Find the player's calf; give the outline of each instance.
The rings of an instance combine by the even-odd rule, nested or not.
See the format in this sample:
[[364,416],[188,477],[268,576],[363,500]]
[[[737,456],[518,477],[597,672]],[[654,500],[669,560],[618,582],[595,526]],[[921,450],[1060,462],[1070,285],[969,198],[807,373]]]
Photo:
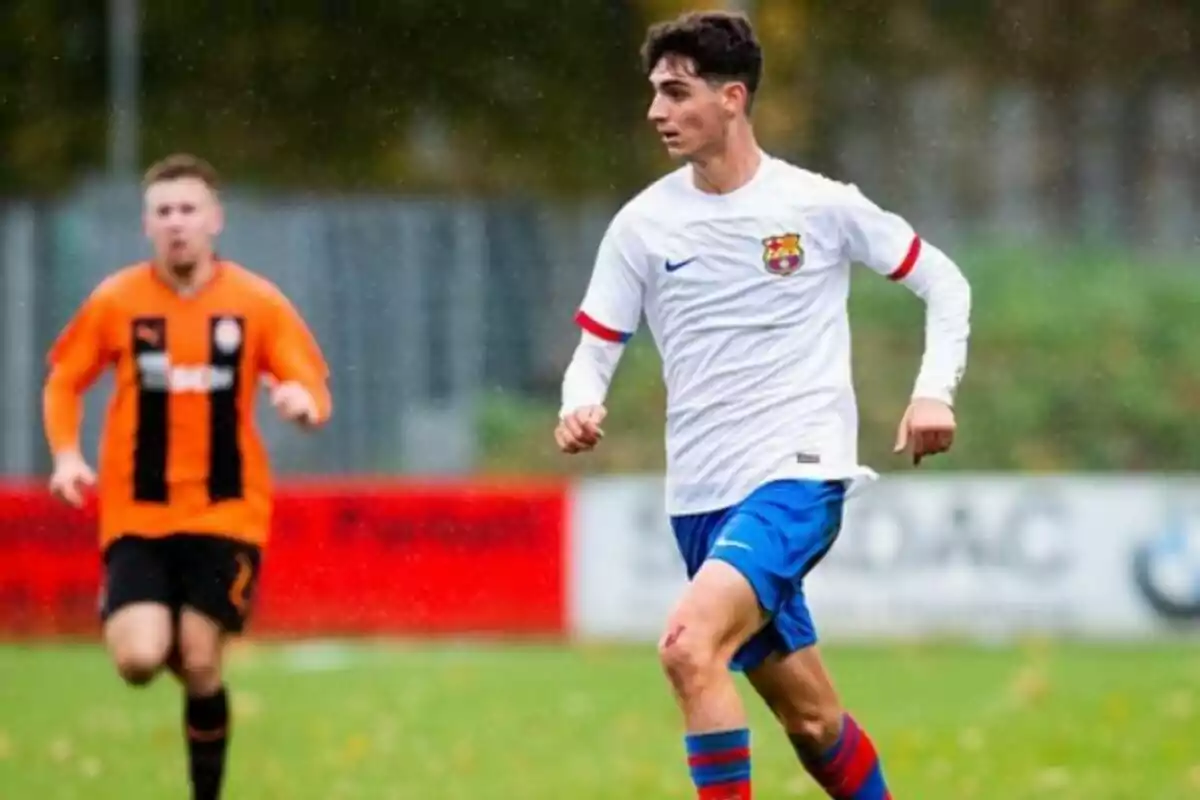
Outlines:
[[885,782],[879,757],[872,741],[850,714],[844,712],[839,719],[838,734],[832,745],[826,746],[802,734],[788,733],[793,745],[806,769],[831,797],[837,800],[891,800],[891,795]]
[[151,682],[165,664],[172,642],[172,627],[169,610],[164,606],[154,603],[134,603],[114,611],[105,622],[104,637],[112,661],[122,679],[131,686],[143,686]]
[[188,744],[190,776],[194,800],[216,800],[220,795],[228,746],[231,716],[228,695],[223,682],[222,668],[224,633],[216,622],[202,614],[185,607],[180,616],[178,647],[179,677],[185,688],[184,725]]
[[808,647],[786,656],[773,655],[747,675],[750,681],[783,727],[802,765],[830,797],[840,800],[890,800],[879,758],[872,741],[842,706],[815,647]]

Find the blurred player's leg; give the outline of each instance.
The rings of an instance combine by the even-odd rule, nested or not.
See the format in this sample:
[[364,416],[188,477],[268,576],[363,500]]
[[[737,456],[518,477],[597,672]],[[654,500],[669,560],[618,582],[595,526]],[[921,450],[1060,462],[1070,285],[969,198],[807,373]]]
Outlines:
[[171,613],[167,606],[155,602],[134,602],[111,612],[104,625],[104,637],[108,651],[119,674],[129,685],[140,686],[149,683],[164,665],[171,647],[173,635]]
[[873,742],[843,708],[815,644],[788,655],[772,654],[757,667],[746,674],[749,680],[782,725],[804,767],[831,797],[841,800],[889,800],[890,796]]
[[180,617],[178,646],[179,656],[179,676],[185,688],[184,723],[188,746],[191,783],[195,800],[216,800],[220,795],[229,737],[230,717],[228,697],[223,681],[221,665],[224,635],[218,623],[203,614],[184,607]]
[[138,686],[148,684],[163,667],[171,649],[174,635],[171,605],[173,600],[169,571],[161,541],[133,536],[116,538],[103,552],[104,572],[100,614],[103,622],[105,643],[117,671],[128,684]]
[[667,632],[660,643],[660,657],[686,724],[686,747],[690,772],[701,800],[747,800],[751,797],[749,734],[743,705],[728,666],[736,650],[761,626],[763,621],[753,588],[737,570],[725,563],[710,560],[700,568],[668,623]]
[[185,688],[184,719],[194,800],[217,800],[220,796],[231,729],[231,711],[223,674],[223,651],[228,637],[242,632],[248,615],[260,564],[259,548],[231,538],[202,535],[180,535],[175,537],[172,558],[183,584],[183,597],[178,640],[179,676]]

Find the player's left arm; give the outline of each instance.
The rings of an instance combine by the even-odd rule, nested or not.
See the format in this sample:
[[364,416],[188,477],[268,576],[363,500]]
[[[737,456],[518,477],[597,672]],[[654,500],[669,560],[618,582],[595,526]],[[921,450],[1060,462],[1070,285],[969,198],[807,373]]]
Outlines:
[[268,376],[273,402],[285,416],[310,426],[322,425],[332,414],[332,397],[328,385],[328,366],[316,339],[300,314],[282,293],[277,293],[268,300],[265,313],[266,325],[262,369]]
[[909,405],[899,427],[895,450],[899,452],[911,448],[914,463],[919,463],[922,457],[946,451],[952,445],[956,427],[953,407],[957,390],[966,368],[972,299],[970,285],[960,269],[944,252],[918,235],[903,217],[880,208],[851,187],[844,203],[839,205],[839,221],[847,256],[893,281],[904,285],[924,301],[926,308],[924,353]]

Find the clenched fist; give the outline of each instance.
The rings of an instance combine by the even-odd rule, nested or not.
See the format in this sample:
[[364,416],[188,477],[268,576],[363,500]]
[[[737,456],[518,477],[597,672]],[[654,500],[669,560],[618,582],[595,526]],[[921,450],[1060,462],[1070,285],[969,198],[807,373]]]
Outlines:
[[275,386],[271,391],[271,402],[273,406],[284,420],[298,423],[304,426],[315,425],[317,416],[316,402],[312,396],[303,386],[296,382],[284,382]]
[[563,453],[572,454],[590,451],[597,445],[604,435],[600,425],[607,413],[604,405],[590,405],[576,409],[562,416],[555,430],[555,439],[558,446]]
[[911,448],[913,464],[918,466],[924,457],[948,451],[953,443],[956,427],[955,415],[952,407],[938,400],[926,398],[915,398],[911,402],[899,426],[894,452],[900,453]]

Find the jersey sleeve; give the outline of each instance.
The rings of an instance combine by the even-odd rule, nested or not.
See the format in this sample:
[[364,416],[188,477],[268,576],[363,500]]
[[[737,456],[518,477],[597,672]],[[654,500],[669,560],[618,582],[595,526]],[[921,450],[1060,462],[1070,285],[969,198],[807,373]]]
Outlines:
[[83,411],[83,395],[113,358],[105,338],[107,302],[103,293],[98,290],[87,298],[57,337],[50,350],[47,359],[49,371],[43,390],[43,412],[44,432],[52,454],[78,450]]
[[610,225],[599,245],[590,281],[584,298],[575,316],[576,323],[585,331],[607,342],[623,343],[629,340],[636,331],[642,314],[646,274],[646,258],[643,246],[624,218],[620,214]]
[[900,282],[922,299],[926,305],[925,348],[912,396],[937,400],[952,405],[966,366],[970,329],[971,295],[970,285],[956,264],[938,248],[917,236],[908,222],[898,215],[883,210],[863,196],[856,188],[849,187],[844,202],[838,204],[840,225],[847,257],[894,281]]
[[900,215],[884,210],[866,197],[855,186],[847,186],[835,206],[844,252],[850,261],[857,262],[894,281],[900,281],[908,276],[920,257],[922,242],[910,224]]
[[328,367],[317,340],[293,304],[279,291],[268,301],[266,337],[262,369],[277,382],[296,382],[305,388],[315,400],[319,422],[327,421],[332,411],[332,399],[328,384]]

